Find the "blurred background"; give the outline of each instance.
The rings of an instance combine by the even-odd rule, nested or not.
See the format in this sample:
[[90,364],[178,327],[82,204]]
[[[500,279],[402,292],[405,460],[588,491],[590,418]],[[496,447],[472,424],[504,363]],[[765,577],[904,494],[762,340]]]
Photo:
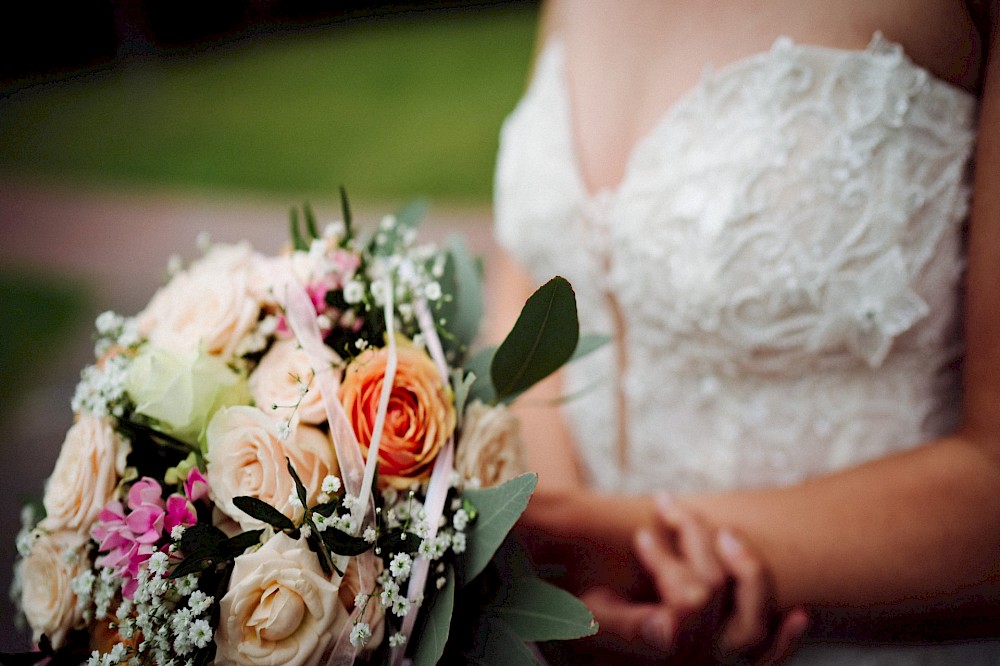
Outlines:
[[81,368],[92,361],[93,318],[106,309],[134,315],[163,281],[169,256],[196,257],[195,237],[203,231],[219,242],[248,238],[261,252],[275,252],[286,239],[288,209],[310,201],[322,220],[338,216],[337,188],[346,187],[360,223],[372,223],[416,196],[430,199],[427,238],[458,231],[489,263],[492,175],[499,128],[523,90],[529,70],[538,8],[534,1],[363,2],[347,0],[80,0],[51,3],[8,3],[0,12],[0,446],[4,455],[0,469],[0,652],[26,648],[27,636],[13,629],[13,607],[7,599],[22,501],[39,498],[72,417],[69,404]]

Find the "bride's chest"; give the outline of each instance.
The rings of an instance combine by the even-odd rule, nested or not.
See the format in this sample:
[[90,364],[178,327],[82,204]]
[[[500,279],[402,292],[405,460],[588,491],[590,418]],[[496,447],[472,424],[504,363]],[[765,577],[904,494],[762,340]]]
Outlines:
[[961,264],[959,240],[966,207],[965,171],[972,140],[972,102],[963,93],[932,80],[897,51],[845,53],[779,44],[769,53],[707,79],[684,97],[634,150],[620,187],[590,196],[582,184],[568,130],[569,107],[557,84],[534,89],[505,128],[497,179],[497,217],[499,237],[535,271],[566,273],[595,314],[613,303],[629,323],[631,337],[639,346],[649,337],[687,347],[693,356],[723,353],[752,362],[847,353],[878,365],[894,339],[934,310],[951,311]]

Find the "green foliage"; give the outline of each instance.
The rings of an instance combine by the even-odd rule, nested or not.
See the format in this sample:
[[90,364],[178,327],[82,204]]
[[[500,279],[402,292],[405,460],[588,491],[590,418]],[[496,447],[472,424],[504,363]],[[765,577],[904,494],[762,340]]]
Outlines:
[[453,569],[447,569],[445,585],[430,594],[423,605],[415,627],[415,635],[420,636],[420,641],[415,647],[413,658],[414,666],[433,666],[438,663],[444,653],[448,641],[454,609],[456,583]]
[[560,277],[555,277],[541,287],[528,299],[511,331],[495,352],[490,368],[490,375],[499,401],[509,402],[533,385],[555,371],[571,358],[577,346],[579,335],[579,326],[574,292],[568,281]]
[[41,85],[0,92],[0,168],[2,172],[142,184],[164,184],[271,193],[285,197],[328,196],[343,182],[359,200],[376,202],[426,194],[438,201],[482,202],[489,199],[500,125],[520,97],[528,74],[537,17],[534,8],[477,8],[473,11],[402,16],[389,20],[342,23],[293,34],[248,40],[187,56],[172,56]]
[[464,498],[476,508],[477,514],[473,527],[467,535],[467,549],[456,565],[458,583],[460,587],[476,578],[485,568],[527,506],[528,501],[537,483],[537,474],[523,474],[497,487],[480,489],[466,489],[463,494]]
[[593,618],[588,609],[571,594],[539,578],[525,576],[506,579],[493,605],[493,612],[507,624],[519,638],[525,641],[539,641],[573,639],[593,633],[596,629]]
[[290,519],[275,508],[263,501],[257,498],[249,496],[240,496],[232,498],[235,506],[245,513],[254,518],[270,525],[280,531],[294,531],[296,528],[295,524]]

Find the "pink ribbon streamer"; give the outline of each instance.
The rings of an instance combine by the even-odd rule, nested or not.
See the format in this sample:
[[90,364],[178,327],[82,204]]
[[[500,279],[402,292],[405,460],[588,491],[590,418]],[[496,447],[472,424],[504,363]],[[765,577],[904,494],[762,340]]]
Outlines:
[[[439,520],[443,514],[454,466],[454,437],[452,436],[438,455],[430,479],[424,505],[426,513],[427,534],[426,540],[433,541],[437,535]],[[410,609],[404,619],[401,632],[405,638],[403,645],[392,649],[392,666],[398,666],[403,663],[406,649],[413,631],[419,610],[419,605],[428,577],[431,560],[421,555],[416,560],[407,591],[407,597],[411,603]],[[419,297],[414,304],[414,310],[431,356],[438,368],[441,379],[445,387],[449,386],[448,368],[441,343],[425,300]]]

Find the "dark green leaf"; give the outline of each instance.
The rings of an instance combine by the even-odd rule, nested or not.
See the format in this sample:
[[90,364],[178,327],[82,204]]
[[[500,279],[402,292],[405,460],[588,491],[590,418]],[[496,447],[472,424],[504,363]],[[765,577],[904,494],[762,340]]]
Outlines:
[[385,553],[399,553],[401,552],[411,554],[417,552],[421,539],[411,532],[396,528],[379,537],[378,542],[378,546],[382,551],[384,559]]
[[459,587],[463,586],[481,573],[527,506],[528,501],[537,483],[537,474],[523,474],[497,487],[482,489],[467,489],[464,493],[465,498],[475,506],[478,514],[475,521],[467,532],[467,548],[458,561],[456,566]]
[[216,550],[205,550],[194,551],[174,567],[168,577],[173,579],[180,578],[189,574],[200,572],[218,561],[227,559]]
[[233,537],[228,539],[219,546],[219,552],[224,555],[227,559],[236,557],[242,554],[249,548],[260,544],[260,538],[264,531],[263,529],[259,529],[241,533]]
[[295,487],[297,496],[302,506],[303,507],[307,507],[307,492],[299,476],[292,465],[290,459],[286,456],[286,463],[287,469],[293,480]]
[[257,498],[249,496],[238,496],[233,498],[233,502],[238,508],[252,517],[268,524],[278,530],[295,530],[295,525],[289,518],[273,507]]
[[317,228],[315,215],[311,207],[307,202],[303,206],[303,210],[306,226],[307,233],[309,234],[310,239],[316,239],[320,237],[320,235]]
[[350,238],[352,235],[352,216],[347,194],[343,184],[339,188],[340,200],[343,220],[346,231],[346,238]]
[[290,232],[294,249],[297,250],[304,251],[308,250],[308,245],[302,236],[299,226],[298,209],[293,207],[290,212]]
[[496,350],[494,345],[480,350],[467,359],[464,365],[464,369],[475,376],[475,380],[469,391],[467,401],[479,400],[485,404],[493,404],[496,400],[496,392],[491,379],[490,370]]
[[434,588],[420,610],[412,640],[414,645],[413,666],[433,666],[441,659],[448,641],[454,607],[454,599],[456,586],[454,572],[450,567],[446,573],[446,584],[440,589]]
[[573,595],[537,577],[519,577],[505,580],[492,604],[492,612],[499,616],[523,641],[569,640],[595,634],[598,626],[587,607]]
[[541,665],[522,640],[517,635],[502,619],[494,615],[486,615],[481,618],[476,640],[471,654],[467,655],[469,663],[485,666],[532,665]]
[[508,402],[539,381],[557,370],[572,357],[579,338],[579,328],[575,296],[569,283],[561,277],[555,277],[540,288],[528,299],[513,328],[496,351],[491,366],[491,378],[499,399]]
[[183,531],[180,544],[181,551],[189,554],[198,551],[216,552],[220,544],[228,538],[219,528],[203,523],[196,523],[186,527]]
[[324,543],[331,552],[338,555],[355,556],[361,554],[374,546],[360,537],[350,535],[345,533],[340,530],[330,527],[321,533],[322,537]]

